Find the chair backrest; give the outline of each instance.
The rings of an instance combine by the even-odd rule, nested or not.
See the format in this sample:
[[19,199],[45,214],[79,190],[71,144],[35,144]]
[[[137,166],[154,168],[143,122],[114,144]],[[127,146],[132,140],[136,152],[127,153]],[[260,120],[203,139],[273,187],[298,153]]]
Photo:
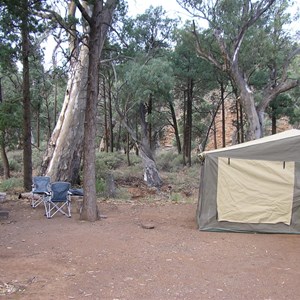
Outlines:
[[51,185],[51,192],[52,190],[51,197],[51,201],[66,201],[68,200],[69,190],[71,186],[72,185],[68,182],[53,182]]
[[34,177],[33,178],[33,185],[32,192],[35,193],[45,193],[50,192],[50,177],[46,176],[36,176]]

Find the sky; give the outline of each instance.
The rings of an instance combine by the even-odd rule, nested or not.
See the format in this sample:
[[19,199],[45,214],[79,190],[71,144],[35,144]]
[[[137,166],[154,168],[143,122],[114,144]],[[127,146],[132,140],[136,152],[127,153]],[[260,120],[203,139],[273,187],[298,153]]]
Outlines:
[[[128,15],[132,17],[133,17],[139,14],[143,14],[147,8],[148,9],[152,4],[153,7],[162,6],[165,10],[167,14],[168,17],[173,18],[180,17],[182,22],[183,22],[188,19],[193,18],[187,14],[189,13],[179,6],[176,0],[127,0],[128,2],[128,9],[129,7]],[[299,9],[300,5],[300,0],[295,0],[295,8],[291,9],[293,14],[294,13],[296,12],[297,8]],[[297,22],[296,24],[295,22],[291,28],[292,32],[293,31],[299,30]],[[50,60],[52,53],[52,48],[50,52],[50,50],[46,51],[47,52],[47,56]]]
[[166,10],[168,18],[169,17],[175,17],[179,16],[183,19],[189,18],[188,17],[188,13],[182,8],[180,6],[176,1],[177,0],[153,0],[149,1],[145,0],[128,0],[129,11],[129,15],[131,16],[135,16],[135,15],[144,13],[146,9],[148,9],[151,5],[154,7],[161,6]]

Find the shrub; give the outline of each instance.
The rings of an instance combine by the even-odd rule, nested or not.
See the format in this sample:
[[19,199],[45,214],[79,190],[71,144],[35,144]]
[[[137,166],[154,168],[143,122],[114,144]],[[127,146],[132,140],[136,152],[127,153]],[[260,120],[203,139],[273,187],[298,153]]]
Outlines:
[[159,169],[159,170],[167,172],[175,172],[181,168],[182,168],[183,164],[182,163],[182,155],[178,155],[178,154],[172,151],[168,151],[164,152],[161,152],[157,157],[157,165]]
[[103,152],[99,152],[98,154],[97,152],[96,159],[97,163],[99,163],[101,167],[104,167],[109,170],[117,169],[125,163],[126,163],[126,158],[124,154],[117,152],[109,153]]
[[3,191],[7,192],[10,191],[17,189],[19,189],[22,185],[22,178],[12,178],[5,180],[1,182],[0,183],[0,190]]
[[105,185],[105,180],[101,179],[103,178],[100,178],[96,179],[96,193],[99,195],[103,194],[105,192],[105,188],[106,184]]
[[21,172],[22,170],[22,163],[19,162],[14,159],[16,158],[10,158],[9,161],[9,165],[10,171]]

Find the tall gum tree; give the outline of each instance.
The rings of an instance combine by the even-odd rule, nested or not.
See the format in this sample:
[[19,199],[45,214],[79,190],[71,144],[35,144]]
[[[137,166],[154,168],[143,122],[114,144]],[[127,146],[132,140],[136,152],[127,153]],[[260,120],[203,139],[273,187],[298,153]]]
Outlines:
[[[151,5],[143,14],[139,15],[134,19],[127,18],[124,23],[124,39],[126,43],[126,49],[123,49],[125,55],[132,58],[120,66],[114,68],[116,81],[115,90],[115,107],[121,121],[138,147],[139,156],[142,158],[144,170],[144,180],[149,186],[159,188],[163,185],[155,160],[153,141],[154,132],[158,130],[159,124],[158,120],[154,121],[155,111],[158,110],[170,100],[170,92],[173,87],[172,69],[167,61],[166,54],[172,35],[177,23],[174,19],[166,18],[166,12],[160,7],[153,8]],[[139,135],[134,129],[134,125],[132,121],[138,115],[139,125]]]
[[69,15],[75,18],[75,10],[79,10],[84,20],[85,39],[79,49],[75,36],[76,27],[73,25],[70,29],[70,52],[74,55],[71,65],[71,69],[64,101],[61,113],[55,128],[53,132],[45,155],[43,160],[42,173],[48,175],[54,180],[62,180],[76,182],[79,172],[80,162],[83,151],[83,186],[85,195],[81,215],[81,219],[91,221],[97,220],[99,216],[96,199],[95,156],[96,120],[100,58],[109,27],[111,26],[113,14],[117,4],[117,0],[110,0],[104,1],[96,0],[91,2],[74,0],[69,2]]
[[[255,24],[263,18],[268,17],[268,14],[274,6],[276,2],[275,0],[245,1],[209,1],[183,0],[176,0],[179,4],[190,12],[195,16],[206,21],[210,29],[213,33],[214,40],[218,46],[219,53],[212,52],[203,42],[195,26],[194,27],[194,34],[196,42],[196,50],[199,56],[205,59],[222,71],[226,72],[228,76],[232,79],[239,92],[239,97],[248,121],[248,127],[247,140],[260,138],[263,134],[261,116],[269,102],[277,95],[299,85],[299,80],[291,80],[287,75],[287,70],[289,63],[299,52],[299,49],[294,50],[286,57],[285,62],[280,73],[275,86],[273,84],[265,88],[264,101],[256,106],[255,99],[255,95],[249,83],[249,76],[246,69],[243,69],[240,59],[243,44],[249,30],[253,28]],[[282,3],[287,1],[281,1]]]
[[[70,181],[74,183],[78,182],[79,173],[83,149],[84,129],[84,124],[86,107],[88,80],[89,55],[90,49],[89,43],[91,31],[90,24],[85,18],[92,14],[93,6],[88,4],[88,1],[75,1],[73,0],[68,2],[68,19],[75,20],[75,15],[78,8],[85,16],[82,25],[84,34],[80,44],[76,25],[74,22],[68,26],[63,22],[62,17],[52,11],[48,11],[49,15],[53,18],[65,28],[69,34],[69,52],[71,55],[69,77],[61,112],[48,144],[42,163],[41,173],[51,177],[53,180]],[[100,56],[103,46],[107,29],[111,21],[104,18],[102,14],[99,18],[103,18],[100,28],[101,35],[100,52]],[[96,1],[94,5],[105,5],[104,10],[108,10],[106,5],[110,6],[109,1]]]
[[[68,29],[69,35],[69,52],[71,56],[69,76],[63,104],[59,117],[51,136],[42,163],[41,173],[51,177],[52,181],[70,181],[73,183],[77,182],[82,154],[82,149],[84,130],[84,116],[86,105],[86,95],[88,64],[88,55],[89,51],[86,38],[85,36],[79,48],[77,37],[76,28],[76,24],[71,24]],[[76,6],[74,1],[69,1],[68,8],[68,18],[75,18]],[[60,16],[57,16],[54,12],[49,12],[55,16],[57,20],[60,20]],[[87,25],[84,24],[83,28],[84,32],[88,31]]]
[[108,30],[112,22],[114,12],[117,4],[117,0],[98,1],[96,0],[89,6],[90,10],[90,14],[77,0],[76,5],[79,9],[82,15],[89,25],[88,40],[89,55],[87,88],[85,117],[84,128],[83,159],[83,185],[85,195],[81,215],[81,219],[91,221],[96,221],[99,217],[99,212],[97,207],[96,194],[95,154],[96,148],[96,124],[99,77],[99,67],[101,54]]

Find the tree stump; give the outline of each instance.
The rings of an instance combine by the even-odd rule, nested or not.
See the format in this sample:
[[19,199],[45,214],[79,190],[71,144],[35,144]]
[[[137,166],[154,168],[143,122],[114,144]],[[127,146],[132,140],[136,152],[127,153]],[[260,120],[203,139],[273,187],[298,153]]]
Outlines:
[[2,203],[6,201],[6,193],[0,193],[0,203]]
[[114,178],[112,174],[108,174],[106,178],[106,196],[110,198],[115,198],[116,196],[116,188]]

